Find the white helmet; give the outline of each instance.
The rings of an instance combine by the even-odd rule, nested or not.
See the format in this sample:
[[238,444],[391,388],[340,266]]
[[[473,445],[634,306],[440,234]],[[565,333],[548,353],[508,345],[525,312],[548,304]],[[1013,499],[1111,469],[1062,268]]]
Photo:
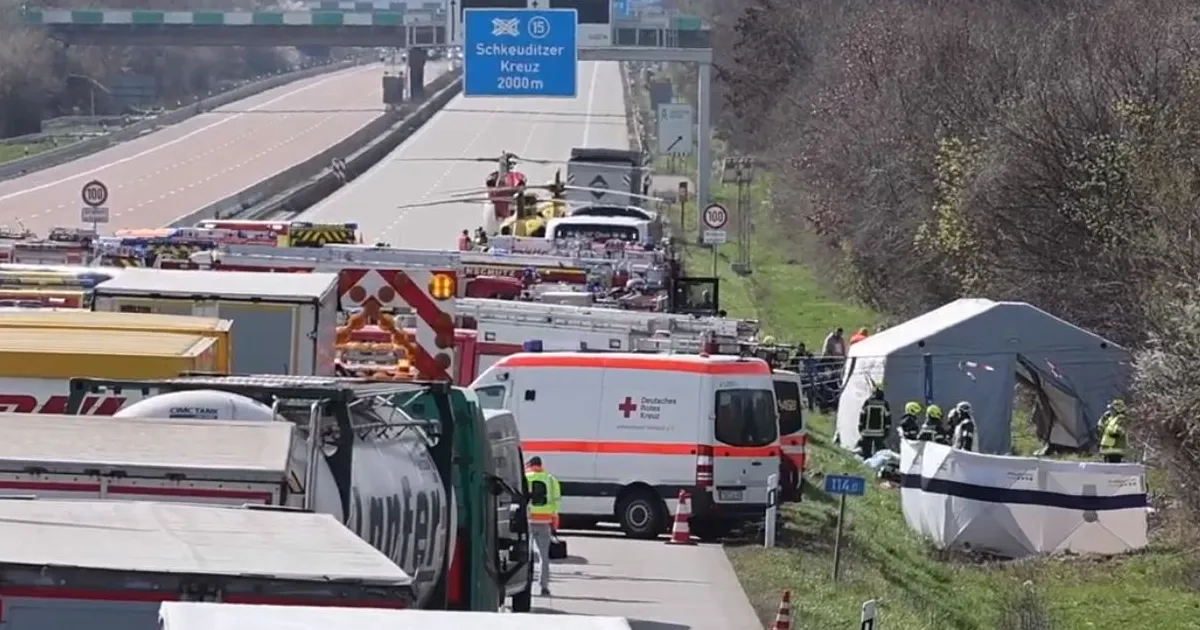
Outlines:
[[961,413],[966,414],[971,413],[971,406],[969,402],[965,401],[960,401],[956,406],[956,410]]

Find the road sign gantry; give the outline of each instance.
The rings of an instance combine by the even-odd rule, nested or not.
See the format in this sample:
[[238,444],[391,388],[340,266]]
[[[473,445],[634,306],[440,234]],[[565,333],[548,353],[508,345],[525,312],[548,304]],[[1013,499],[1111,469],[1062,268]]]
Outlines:
[[463,93],[465,97],[543,97],[576,98],[578,91],[578,15],[575,9],[469,9],[464,10]]

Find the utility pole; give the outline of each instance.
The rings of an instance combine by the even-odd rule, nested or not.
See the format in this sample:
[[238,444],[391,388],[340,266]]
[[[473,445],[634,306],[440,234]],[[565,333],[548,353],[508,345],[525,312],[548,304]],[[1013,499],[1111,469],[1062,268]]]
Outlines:
[[737,218],[737,258],[730,266],[734,272],[742,276],[750,275],[752,271],[750,256],[750,238],[753,226],[751,186],[754,180],[755,170],[754,158],[749,157],[724,158],[722,172],[722,183],[736,185],[737,189],[735,213]]

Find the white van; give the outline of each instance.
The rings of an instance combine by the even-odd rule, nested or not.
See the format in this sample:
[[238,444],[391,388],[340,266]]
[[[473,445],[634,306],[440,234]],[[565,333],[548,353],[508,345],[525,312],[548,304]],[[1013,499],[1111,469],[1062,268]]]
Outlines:
[[502,358],[471,384],[484,408],[510,410],[516,415],[525,456],[540,455],[547,469],[562,481],[564,521],[617,521],[629,537],[652,538],[667,529],[681,489],[692,494],[692,531],[703,537],[718,537],[732,522],[761,518],[767,502],[767,477],[779,471],[778,421],[771,370],[763,360],[730,356],[567,352],[559,353],[519,353]]
[[[503,565],[514,567],[524,565],[508,581],[505,588],[506,596],[512,597],[512,612],[529,612],[531,606],[532,578],[531,550],[528,544],[528,537],[516,535],[518,531],[528,532],[528,515],[519,513],[520,498],[504,491],[496,498],[497,524],[501,561]],[[523,492],[525,483],[523,454],[516,420],[511,412],[501,409],[485,409],[486,429],[493,460],[493,472],[505,482],[509,487]],[[520,553],[523,557],[509,557]]]

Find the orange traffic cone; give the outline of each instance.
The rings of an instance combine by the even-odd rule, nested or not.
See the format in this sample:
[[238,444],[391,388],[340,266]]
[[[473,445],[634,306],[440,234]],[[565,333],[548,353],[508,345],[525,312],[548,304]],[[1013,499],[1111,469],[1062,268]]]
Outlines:
[[793,630],[793,619],[794,621],[791,605],[791,590],[785,590],[778,608],[776,619],[770,630]]
[[666,544],[673,544],[692,545],[696,544],[691,538],[689,525],[690,509],[690,496],[687,491],[681,489],[678,498],[678,504],[674,519],[671,535]]

